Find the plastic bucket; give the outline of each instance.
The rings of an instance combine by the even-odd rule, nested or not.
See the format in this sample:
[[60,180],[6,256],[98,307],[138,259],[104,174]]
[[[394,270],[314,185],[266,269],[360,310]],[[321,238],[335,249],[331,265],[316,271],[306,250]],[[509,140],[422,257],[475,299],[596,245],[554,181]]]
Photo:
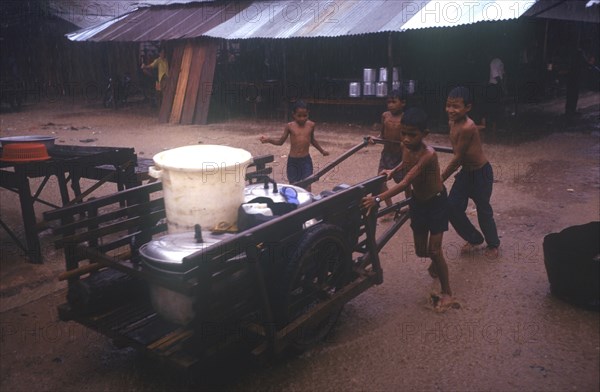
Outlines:
[[153,156],[155,166],[149,167],[149,175],[162,181],[168,228],[169,233],[193,231],[196,224],[209,230],[223,221],[233,225],[237,219],[238,208],[244,201],[245,174],[247,166],[252,162],[252,156],[247,150],[217,145],[191,145],[164,151]]

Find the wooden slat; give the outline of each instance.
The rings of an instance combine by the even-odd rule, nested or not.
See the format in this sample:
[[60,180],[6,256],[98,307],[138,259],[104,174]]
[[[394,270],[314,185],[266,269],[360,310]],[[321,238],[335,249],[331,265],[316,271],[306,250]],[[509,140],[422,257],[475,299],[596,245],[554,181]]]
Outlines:
[[114,224],[105,226],[97,229],[91,229],[85,232],[73,235],[65,236],[56,240],[54,244],[57,249],[65,246],[84,242],[92,239],[96,239],[104,236],[108,234],[114,233],[136,227],[140,226],[145,226],[149,227],[153,226],[164,217],[164,211],[157,212],[153,212],[143,216],[139,216],[118,222]]
[[161,199],[156,199],[147,203],[143,203],[128,207],[122,208],[102,214],[102,215],[86,218],[64,225],[53,230],[54,235],[60,234],[77,229],[90,226],[99,225],[119,218],[142,215],[147,211],[154,211],[152,212],[164,211],[164,201]]
[[91,209],[99,209],[104,206],[115,203],[119,203],[131,199],[139,198],[141,196],[147,196],[152,193],[162,190],[162,183],[159,182],[143,185],[118,192],[110,195],[98,197],[97,199],[91,200],[78,204],[44,212],[44,220],[49,221],[60,219],[66,216],[72,216],[83,213]]
[[188,42],[185,46],[179,72],[176,91],[171,111],[170,120],[169,123],[180,123],[184,100],[185,99],[192,56],[194,49],[192,43]]
[[195,113],[193,123],[202,125],[207,123],[209,109],[212,92],[214,73],[216,64],[217,42],[212,40],[206,40],[206,51],[204,64],[202,69],[199,87],[198,98],[196,104]]
[[175,47],[170,64],[168,78],[168,82],[164,91],[162,91],[162,101],[159,113],[159,122],[163,123],[167,123],[170,118],[171,110],[179,76],[179,72],[183,55],[184,44],[180,44]]
[[206,47],[197,42],[194,43],[194,49],[190,69],[190,74],[188,80],[188,85],[181,118],[181,124],[192,124],[194,113],[199,92],[199,88],[201,77],[206,55]]

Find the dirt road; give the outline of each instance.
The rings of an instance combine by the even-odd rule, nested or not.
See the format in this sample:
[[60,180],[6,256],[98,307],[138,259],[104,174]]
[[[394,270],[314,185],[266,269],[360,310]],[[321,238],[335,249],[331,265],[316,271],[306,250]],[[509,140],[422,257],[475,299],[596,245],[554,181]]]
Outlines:
[[[480,252],[464,257],[457,252],[462,242],[451,228],[444,238],[444,251],[449,264],[451,284],[462,307],[438,314],[428,307],[429,292],[439,289],[426,272],[427,262],[415,256],[410,229],[406,224],[381,252],[385,283],[369,290],[347,304],[333,336],[314,349],[298,357],[257,365],[240,355],[230,355],[207,366],[197,374],[185,376],[144,359],[130,349],[115,349],[108,339],[74,323],[58,322],[56,306],[64,301],[64,286],[55,278],[62,269],[62,252],[52,250],[48,231],[42,237],[46,262],[41,265],[28,264],[8,234],[0,229],[0,389],[8,391],[191,390],[312,390],[351,391],[466,390],[517,391],[524,390],[597,391],[600,384],[600,314],[576,308],[551,296],[543,262],[542,237],[570,226],[600,219],[600,131],[598,127],[599,95],[590,95],[579,100],[583,117],[563,130],[559,117],[543,113],[508,131],[486,136],[484,149],[494,169],[496,178],[492,200],[502,244],[499,259],[488,259]],[[162,150],[189,144],[222,144],[245,148],[255,155],[275,153],[275,179],[283,182],[287,148],[259,144],[259,133],[279,134],[283,125],[276,121],[233,121],[203,126],[178,126],[159,124],[148,108],[133,106],[115,112],[101,109],[96,103],[44,103],[25,107],[21,113],[0,113],[0,135],[55,135],[59,144],[134,147],[138,155],[149,158]],[[332,155],[324,158],[312,151],[317,168],[361,141],[372,128],[353,124],[326,124],[316,119],[318,140]],[[358,153],[313,187],[315,193],[341,183],[353,183],[375,175],[380,148],[374,145]],[[0,194],[2,220],[19,230],[20,213],[15,195],[2,188]],[[447,135],[436,129],[427,139],[433,145],[448,145]],[[114,192],[110,185],[101,187],[100,193]],[[50,197],[57,193],[54,184],[49,184]],[[444,166],[450,157],[442,154],[440,159]],[[475,219],[472,205],[468,206],[470,216]],[[46,207],[37,207],[38,217]]]

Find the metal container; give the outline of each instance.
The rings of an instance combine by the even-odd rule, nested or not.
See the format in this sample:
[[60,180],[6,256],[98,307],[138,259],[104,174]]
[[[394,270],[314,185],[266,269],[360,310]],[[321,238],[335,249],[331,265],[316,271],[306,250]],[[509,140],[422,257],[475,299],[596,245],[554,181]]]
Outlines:
[[247,185],[244,190],[244,203],[247,203],[258,197],[267,197],[271,199],[276,203],[282,203],[287,201],[280,191],[283,187],[286,187],[295,189],[297,193],[298,207],[302,207],[312,203],[313,197],[311,193],[300,187],[286,184],[277,184],[277,192],[273,192],[273,184],[269,182],[266,188],[263,183],[257,183],[255,184]]
[[186,232],[194,229],[195,224],[199,224],[203,227],[211,228],[223,222],[231,224],[235,223],[239,206],[243,201],[246,168],[252,162],[252,155],[247,151],[242,149],[218,145],[190,145],[160,152],[153,157],[155,165],[149,168],[149,175],[162,180],[168,228],[169,233]]
[[368,83],[368,82],[372,83],[376,82],[376,69],[366,68],[364,69],[363,70],[363,81],[364,83]]
[[[233,233],[216,234],[206,231],[201,231],[202,237],[200,242],[196,239],[197,235],[195,232],[190,232],[171,234],[166,235],[156,240],[151,241],[141,246],[139,251],[143,258],[143,268],[149,272],[163,279],[180,279],[184,272],[181,270],[183,258],[233,236]],[[195,315],[193,306],[194,298],[169,289],[157,284],[150,284],[149,289],[151,302],[155,311],[165,319],[177,324],[185,325],[192,321]]]
[[50,136],[30,135],[32,136],[20,136],[4,137],[0,138],[0,142],[3,147],[6,145],[13,143],[40,143],[44,144],[47,151],[51,150],[54,146],[56,137]]
[[417,82],[416,80],[404,80],[403,87],[406,93],[410,95],[414,94],[416,92],[418,83]]
[[[384,67],[380,67],[382,68],[379,68],[379,82],[387,82],[389,78],[388,75],[388,68]],[[392,81],[397,83],[400,79],[399,78],[400,71],[399,67],[393,67],[392,70]]]
[[363,83],[363,95],[366,96],[375,96],[376,90],[376,86],[375,82],[367,82]]
[[379,97],[387,97],[388,94],[387,89],[387,82],[378,82],[376,86],[376,96]]
[[350,82],[349,85],[349,97],[360,97],[361,93],[360,84],[359,82]]
[[401,86],[400,82],[398,81],[393,81],[392,84],[392,90],[400,90]]

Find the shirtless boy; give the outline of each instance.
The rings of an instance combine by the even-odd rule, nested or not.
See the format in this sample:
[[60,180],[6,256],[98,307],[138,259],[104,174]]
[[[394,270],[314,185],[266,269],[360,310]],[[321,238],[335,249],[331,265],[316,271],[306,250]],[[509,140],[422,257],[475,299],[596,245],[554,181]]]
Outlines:
[[[406,104],[406,96],[399,90],[393,90],[387,99],[387,111],[382,114],[381,119],[382,126],[379,138],[391,141],[390,143],[385,143],[381,153],[378,170],[378,174],[385,170],[394,169],[402,160],[401,131],[401,122],[404,108]],[[402,172],[397,172],[393,177],[395,182],[399,183],[402,178]],[[386,205],[389,206],[392,204],[391,198],[384,199]],[[381,192],[385,192],[388,188],[384,182]]]
[[[292,184],[302,180],[313,174],[313,162],[308,150],[312,144],[323,156],[328,156],[329,152],[323,149],[314,137],[315,127],[315,123],[308,119],[308,112],[306,104],[301,101],[297,101],[292,112],[292,117],[293,121],[287,124],[281,137],[276,139],[261,135],[259,139],[263,144],[268,143],[280,146],[290,137],[290,151],[288,156],[287,169],[287,175],[289,183]],[[307,185],[306,190],[311,192],[311,186]]]
[[[472,108],[471,96],[468,89],[464,87],[456,87],[449,93],[446,104],[446,111],[449,119],[450,133],[450,139],[454,152],[454,156],[442,174],[442,181],[448,179],[457,169],[462,168],[456,177],[448,198],[450,209],[450,222],[460,237],[467,241],[462,249],[465,253],[474,249],[485,241],[487,245],[485,256],[492,258],[497,257],[500,243],[490,201],[493,183],[493,174],[492,167],[483,153],[482,144],[478,128],[467,114]],[[483,235],[472,225],[465,212],[470,197],[476,206],[479,225]]]
[[432,260],[428,270],[432,277],[440,279],[441,291],[436,307],[442,309],[454,303],[450,289],[448,269],[442,250],[443,233],[448,230],[448,217],[447,194],[442,182],[437,154],[433,148],[425,144],[423,140],[428,133],[426,126],[427,117],[424,111],[414,108],[406,111],[403,116],[400,127],[401,131],[402,151],[403,161],[393,169],[383,171],[389,180],[397,172],[402,172],[403,176],[402,180],[393,187],[375,196],[364,197],[361,204],[363,208],[368,209],[380,204],[384,200],[410,188],[413,192],[409,207],[416,254],[420,257],[428,257]]

